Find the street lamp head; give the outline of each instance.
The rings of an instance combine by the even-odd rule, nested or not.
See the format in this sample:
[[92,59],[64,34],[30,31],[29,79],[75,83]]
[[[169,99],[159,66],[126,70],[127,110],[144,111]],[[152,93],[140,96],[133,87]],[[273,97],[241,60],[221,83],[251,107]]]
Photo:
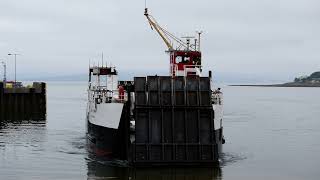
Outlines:
[[7,55],[11,56],[9,55],[14,55],[10,53]]

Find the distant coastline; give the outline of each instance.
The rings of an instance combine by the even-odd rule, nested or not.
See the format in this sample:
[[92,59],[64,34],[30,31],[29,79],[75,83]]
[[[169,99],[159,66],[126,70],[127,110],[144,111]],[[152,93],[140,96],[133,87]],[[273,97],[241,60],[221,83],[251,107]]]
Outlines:
[[304,76],[295,78],[294,81],[295,82],[291,82],[280,84],[262,85],[239,84],[241,85],[229,85],[232,86],[241,86],[258,87],[320,87],[320,71],[312,73],[310,76]]
[[297,83],[292,82],[292,83],[277,84],[265,85],[252,85],[248,84],[236,85],[228,85],[231,86],[242,86],[257,87],[320,87],[320,83],[314,83],[310,84],[306,83]]

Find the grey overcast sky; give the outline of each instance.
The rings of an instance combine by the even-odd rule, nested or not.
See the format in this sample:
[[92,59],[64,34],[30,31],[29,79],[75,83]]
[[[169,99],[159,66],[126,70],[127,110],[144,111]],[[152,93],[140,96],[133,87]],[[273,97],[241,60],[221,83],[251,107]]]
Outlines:
[[[144,0],[10,0],[0,0],[0,59],[4,59],[7,63],[10,77],[12,77],[13,67],[13,58],[6,55],[10,53],[22,53],[18,58],[18,76],[24,76],[41,74],[45,76],[87,73],[88,59],[100,60],[100,52],[104,52],[107,61],[117,66],[121,74],[130,71],[144,71],[163,72],[168,70],[168,56],[164,52],[166,48],[164,44],[155,32],[151,30],[143,14],[144,8]],[[270,75],[281,79],[292,78],[297,75],[304,75],[320,69],[320,0],[192,0],[148,0],[148,6],[151,13],[161,25],[178,36],[192,35],[197,30],[204,30],[202,42],[203,63],[206,67],[220,73],[237,75],[248,74],[266,78]]]

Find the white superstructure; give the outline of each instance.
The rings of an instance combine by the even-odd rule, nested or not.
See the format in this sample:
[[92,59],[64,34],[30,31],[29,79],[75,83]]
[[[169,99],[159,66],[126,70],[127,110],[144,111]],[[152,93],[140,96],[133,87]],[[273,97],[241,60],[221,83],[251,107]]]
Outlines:
[[[89,122],[95,125],[114,129],[118,129],[124,104],[128,100],[124,88],[120,85],[118,85],[118,75],[116,69],[113,67],[99,67],[95,66],[90,68],[89,76],[88,95],[87,117]],[[91,81],[93,77],[96,80]]]

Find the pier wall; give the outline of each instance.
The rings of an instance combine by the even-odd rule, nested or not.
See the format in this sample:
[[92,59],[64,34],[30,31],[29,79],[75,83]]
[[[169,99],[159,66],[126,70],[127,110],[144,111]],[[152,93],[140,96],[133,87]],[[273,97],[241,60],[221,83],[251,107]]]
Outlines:
[[32,86],[33,87],[4,88],[4,83],[0,82],[0,121],[4,121],[27,120],[46,120],[46,83],[40,82],[34,82]]

